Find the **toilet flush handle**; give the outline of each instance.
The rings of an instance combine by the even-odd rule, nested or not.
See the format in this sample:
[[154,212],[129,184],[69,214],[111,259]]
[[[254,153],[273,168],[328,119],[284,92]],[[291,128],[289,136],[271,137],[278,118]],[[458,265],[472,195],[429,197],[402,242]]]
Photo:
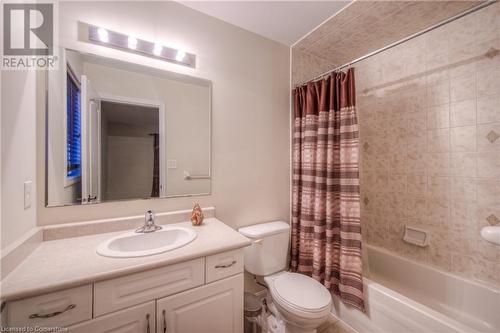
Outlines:
[[255,242],[253,243],[257,244],[261,244],[262,243],[262,239],[257,239],[253,241]]

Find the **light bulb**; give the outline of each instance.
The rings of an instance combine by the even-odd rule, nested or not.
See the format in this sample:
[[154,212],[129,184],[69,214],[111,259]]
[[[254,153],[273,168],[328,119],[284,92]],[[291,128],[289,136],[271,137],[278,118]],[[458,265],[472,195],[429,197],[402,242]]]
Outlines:
[[178,50],[176,56],[176,60],[180,62],[184,60],[186,54],[185,51],[181,50]]
[[101,27],[102,28],[98,28],[98,32],[97,30],[98,36],[100,41],[106,43],[109,41],[108,31],[105,29]]
[[162,52],[163,46],[157,43],[154,45],[154,49],[153,52],[156,56],[160,56]]
[[128,37],[128,47],[131,49],[136,49],[137,45],[137,39],[133,37]]

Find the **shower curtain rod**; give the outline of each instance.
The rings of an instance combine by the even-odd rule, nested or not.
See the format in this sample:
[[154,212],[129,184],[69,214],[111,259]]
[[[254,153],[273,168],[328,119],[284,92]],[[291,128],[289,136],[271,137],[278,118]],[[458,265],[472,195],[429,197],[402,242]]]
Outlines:
[[451,22],[461,18],[477,11],[495,3],[499,0],[487,0],[487,1],[449,18],[420,31],[374,51],[364,55],[358,58],[347,63],[337,67],[329,70],[317,76],[312,79],[302,82],[296,85],[296,87],[305,85],[310,82],[318,80],[331,73],[339,70],[346,67],[375,55],[408,41],[424,34]]

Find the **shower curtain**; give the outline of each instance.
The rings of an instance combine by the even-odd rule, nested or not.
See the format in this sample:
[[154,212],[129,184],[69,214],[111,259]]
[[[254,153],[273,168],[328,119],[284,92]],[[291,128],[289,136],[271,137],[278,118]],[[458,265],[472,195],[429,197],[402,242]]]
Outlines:
[[332,73],[328,78],[314,82],[310,82],[293,90],[294,105],[292,222],[291,247],[291,270],[311,276],[322,283],[340,297],[343,302],[364,311],[362,272],[360,210],[358,151],[358,123],[355,105],[355,92],[354,71],[351,67],[347,72]]

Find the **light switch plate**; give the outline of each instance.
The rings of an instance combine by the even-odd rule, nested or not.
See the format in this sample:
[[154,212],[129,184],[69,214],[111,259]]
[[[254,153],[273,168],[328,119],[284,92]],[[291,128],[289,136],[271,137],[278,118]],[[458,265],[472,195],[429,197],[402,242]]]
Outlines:
[[24,209],[27,209],[31,207],[32,203],[32,181],[27,181],[25,182],[24,183]]
[[177,169],[177,160],[173,159],[168,159],[167,162],[167,168],[170,169]]

